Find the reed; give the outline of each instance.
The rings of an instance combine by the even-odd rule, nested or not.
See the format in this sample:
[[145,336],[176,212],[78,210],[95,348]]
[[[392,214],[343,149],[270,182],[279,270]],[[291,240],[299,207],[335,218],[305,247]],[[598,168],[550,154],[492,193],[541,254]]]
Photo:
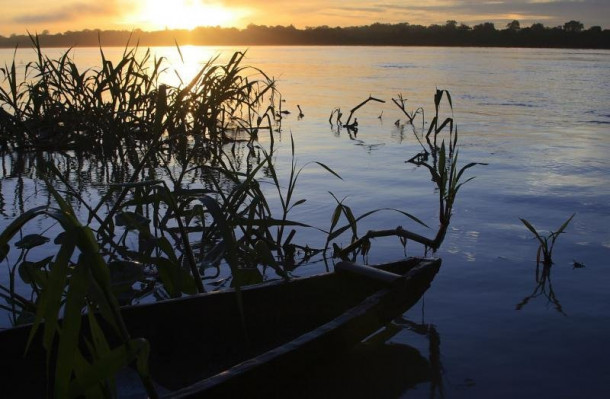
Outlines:
[[553,264],[552,257],[553,249],[557,239],[565,230],[575,215],[573,214],[555,231],[551,231],[546,235],[536,229],[530,222],[523,218],[519,218],[526,227],[534,236],[539,243],[537,251],[537,264],[539,264],[542,259],[542,263],[549,266]]
[[[25,66],[24,75],[19,78],[15,60],[0,70],[5,84],[0,87],[0,144],[19,155],[34,150],[89,152],[103,162],[125,164],[125,182],[110,184],[98,204],[89,204],[56,167],[37,153],[38,172],[51,196],[50,205],[25,211],[0,234],[1,257],[7,259],[12,243],[22,253],[10,263],[11,287],[1,287],[0,296],[6,300],[15,325],[34,320],[33,337],[37,329],[43,329],[43,345],[50,355],[57,337],[57,361],[48,365],[54,380],[54,397],[93,395],[113,396],[113,377],[117,370],[134,361],[151,398],[156,396],[147,372],[148,343],[130,337],[120,317],[119,306],[152,294],[161,299],[204,291],[202,277],[211,258],[224,259],[232,269],[238,287],[242,261],[254,251],[256,259],[273,259],[271,251],[253,241],[241,242],[233,237],[232,226],[245,226],[243,210],[261,209],[255,176],[266,162],[257,165],[240,185],[248,189],[236,192],[226,191],[227,175],[239,180],[238,174],[228,166],[225,143],[236,143],[238,135],[245,134],[250,142],[266,127],[272,135],[268,94],[275,91],[274,82],[258,70],[254,70],[261,79],[249,79],[250,69],[241,65],[245,53],[236,53],[225,65],[211,59],[185,86],[171,87],[160,83],[165,68],[163,59],[153,58],[149,50],[140,55],[139,49],[126,47],[122,57],[116,64],[107,59],[100,48],[101,68],[80,71],[68,51],[56,60],[43,55],[37,36],[30,36],[38,60]],[[52,243],[41,234],[29,235],[16,242],[16,237],[35,220],[42,217],[60,224],[62,232]],[[223,169],[213,165],[224,166],[223,179],[210,181],[211,189],[189,189],[184,187],[186,177],[198,170]],[[168,173],[163,179],[145,178],[160,167],[168,171],[176,164],[181,167],[176,176]],[[18,276],[32,289],[30,298],[23,297],[16,291],[14,281]],[[42,245],[54,256],[32,261],[29,250]],[[70,203],[83,207],[89,215],[84,225],[79,221]],[[109,332],[118,337],[119,345],[111,346],[106,336]],[[231,225],[218,211],[222,207],[235,223]],[[128,237],[137,238],[137,248],[129,247]],[[213,196],[230,200],[221,205]],[[55,189],[57,182],[66,189]],[[251,220],[260,215],[249,213]],[[199,242],[192,240],[199,233]]]
[[[81,71],[72,57],[71,49],[55,60],[44,55],[37,36],[30,36],[37,60],[27,64],[20,77],[14,56],[12,63],[0,68],[0,76],[4,81],[0,88],[0,128],[2,146],[8,150],[51,150],[100,148],[107,151],[141,147],[146,142],[152,140],[157,109],[156,102],[161,89],[163,76],[168,70],[165,59],[154,57],[149,49],[144,51],[136,47],[126,46],[121,59],[115,63],[108,59],[100,47],[100,67]],[[217,57],[210,59],[189,83],[175,87],[166,85],[167,111],[164,131],[169,137],[194,138],[206,143],[227,140],[229,131],[240,131],[253,134],[262,129],[272,130],[271,121],[266,115],[274,105],[266,103],[269,93],[275,92],[275,82],[258,69],[241,65],[246,53],[236,52],[226,64],[219,64]]]
[[464,173],[469,169],[478,165],[487,165],[484,163],[472,162],[460,167],[459,165],[458,134],[457,128],[454,124],[453,115],[442,120],[440,112],[442,99],[446,98],[450,108],[451,114],[453,114],[452,98],[447,90],[437,90],[434,97],[435,113],[425,136],[425,146],[420,139],[423,151],[411,158],[406,162],[426,168],[429,172],[438,192],[438,202],[439,228],[435,237],[428,246],[435,250],[441,245],[444,240],[445,235],[450,223],[457,195],[462,186],[472,180],[474,176],[463,180]]

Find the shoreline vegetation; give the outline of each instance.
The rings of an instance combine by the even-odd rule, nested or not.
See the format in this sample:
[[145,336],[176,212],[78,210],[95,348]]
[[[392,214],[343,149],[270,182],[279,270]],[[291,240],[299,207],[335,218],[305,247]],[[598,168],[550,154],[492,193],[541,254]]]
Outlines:
[[[28,345],[41,345],[47,351],[48,393],[52,397],[115,396],[115,372],[133,363],[149,397],[157,397],[148,366],[151,344],[143,338],[132,337],[121,314],[120,306],[138,303],[142,298],[164,300],[231,287],[236,291],[236,310],[245,326],[241,287],[272,280],[291,280],[294,269],[316,258],[330,271],[329,259],[355,260],[358,256],[367,257],[375,237],[397,236],[407,257],[407,241],[422,243],[426,255],[440,247],[450,221],[457,192],[468,180],[463,173],[477,163],[458,167],[458,137],[449,92],[436,89],[434,114],[426,130],[423,110],[421,131],[413,123],[419,110],[408,113],[402,94],[394,102],[410,120],[407,124],[423,150],[408,161],[428,170],[437,189],[439,230],[433,241],[399,226],[392,231],[362,233],[362,220],[382,211],[396,212],[403,223],[428,227],[423,221],[400,209],[378,208],[357,216],[345,200],[328,193],[337,204],[329,218],[330,228],[318,227],[293,219],[292,209],[305,203],[308,198],[297,198],[295,188],[304,167],[320,167],[332,178],[343,179],[327,165],[316,161],[297,166],[294,141],[290,135],[290,163],[285,177],[275,163],[275,138],[281,139],[282,99],[275,82],[260,69],[241,65],[246,53],[236,52],[225,64],[212,57],[190,81],[173,86],[160,83],[159,76],[169,66],[166,59],[128,47],[118,62],[109,61],[100,48],[100,66],[82,71],[72,57],[70,49],[56,59],[43,54],[40,36],[28,37],[38,58],[19,71],[15,58],[0,70],[0,155],[14,156],[22,166],[30,161],[47,203],[23,211],[0,231],[0,260],[7,266],[2,273],[8,285],[0,284],[0,312],[5,312],[14,326],[33,323]],[[87,164],[97,175],[94,190],[101,195],[88,196],[79,181],[70,181],[70,172]],[[300,243],[302,229],[316,229],[326,241],[323,249]],[[350,118],[367,100],[353,109],[346,124],[337,116],[337,129],[358,130]]]
[[[46,30],[38,34],[40,47],[77,47],[124,46],[127,41],[136,42],[142,47],[186,45],[347,45],[386,46],[426,46],[560,48],[610,49],[610,29],[603,29],[599,26],[593,26],[586,29],[581,22],[572,20],[556,27],[547,27],[540,23],[536,23],[528,27],[522,27],[517,19],[499,29],[491,22],[470,26],[449,19],[446,24],[425,26],[406,23],[388,24],[376,23],[364,26],[334,27],[325,26],[297,28],[292,25],[286,26],[271,26],[250,24],[245,29],[216,27],[198,27],[191,30],[179,29],[154,31],[132,30],[111,30],[89,29],[52,34]],[[30,47],[31,42],[29,34],[13,34],[8,37],[0,36],[0,48]]]

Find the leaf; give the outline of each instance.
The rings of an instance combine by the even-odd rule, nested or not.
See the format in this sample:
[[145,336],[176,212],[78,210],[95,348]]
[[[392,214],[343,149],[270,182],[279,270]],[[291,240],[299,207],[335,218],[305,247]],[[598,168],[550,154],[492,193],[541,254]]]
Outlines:
[[169,260],[173,263],[179,263],[176,255],[171,244],[167,238],[165,237],[161,237],[156,239],[156,246],[168,256]]
[[233,273],[233,278],[231,282],[231,287],[243,287],[245,286],[259,284],[263,282],[263,276],[257,268],[237,268]]
[[210,250],[206,252],[202,262],[205,268],[206,267],[211,265],[215,265],[219,264],[223,257],[226,249],[225,241],[218,241]]
[[331,218],[331,224],[330,231],[332,232],[337,224],[339,220],[342,213],[342,204],[339,203],[335,208],[333,214]]
[[180,58],[182,63],[184,63],[184,60],[182,52],[178,43],[176,39],[174,39],[175,45],[179,54]]
[[243,218],[238,218],[239,222],[253,226],[271,227],[274,226],[290,226],[309,227],[313,226],[303,223],[294,221],[287,220],[275,219],[270,217],[266,217],[266,218],[254,220],[250,220]]
[[57,326],[63,291],[66,285],[69,263],[75,248],[75,242],[71,238],[69,233],[66,234],[67,238],[60,248],[52,267],[45,288],[38,299],[38,304],[35,321],[29,335],[27,347],[31,344],[33,338],[43,319],[45,322],[44,326],[43,345],[47,351],[47,363],[50,359],[51,349]]
[[3,260],[7,257],[10,250],[10,245],[6,243],[4,243],[0,248],[0,261]]
[[181,291],[188,295],[193,295],[199,293],[197,286],[195,282],[195,278],[183,268],[179,268],[179,274],[181,278],[180,281],[180,286]]
[[429,228],[429,226],[421,220],[413,215],[409,213],[396,209],[388,208],[384,208],[381,210],[391,210],[400,213],[419,224],[427,228]]
[[315,163],[327,170],[327,171],[335,176],[340,179],[343,180],[343,179],[339,174],[323,163],[319,162],[316,161]]
[[456,181],[459,181],[463,173],[468,169],[477,165],[485,166],[489,164],[486,163],[475,162],[471,163],[470,163],[461,168],[457,176]]
[[371,243],[369,239],[367,239],[363,241],[361,247],[362,255],[365,256],[368,254],[371,248]]
[[48,257],[40,261],[36,262],[23,261],[18,268],[20,276],[24,283],[29,284],[34,283],[42,288],[47,279],[47,272],[42,270],[46,267],[53,258],[54,257]]
[[575,215],[575,213],[574,213],[561,225],[557,232],[552,232],[550,236],[551,240],[551,247],[549,251],[549,256],[550,258],[550,253],[552,250],[554,246],[556,240],[560,234],[562,234]]
[[30,234],[25,236],[20,240],[15,243],[15,247],[28,250],[44,244],[48,242],[50,239],[42,235],[36,234]]
[[55,243],[53,244],[59,245],[63,244],[63,241],[66,234],[65,231],[61,231],[56,237],[53,242]]
[[291,209],[306,202],[308,200],[304,199],[303,199],[296,201],[291,207]]
[[277,263],[271,251],[266,243],[262,239],[255,242],[254,248],[258,257],[263,265],[267,265],[276,268],[278,267]]
[[356,240],[358,235],[357,230],[358,226],[357,225],[357,221],[353,214],[353,213],[350,207],[346,206],[342,206],[342,208],[343,212],[347,219],[352,230],[353,239]]
[[119,261],[113,261],[108,263],[111,281],[113,285],[133,285],[137,281],[139,281],[144,278],[144,267],[141,263],[130,261],[121,260]]
[[541,244],[544,244],[544,242],[542,238],[538,233],[532,224],[525,219],[521,218],[520,219],[525,226],[532,232]]
[[571,221],[575,215],[575,213],[574,213],[565,221],[557,231],[555,234],[558,235],[562,233]]
[[450,91],[444,90],[445,93],[448,99],[449,104],[451,108],[452,109],[453,109],[452,100],[451,96],[449,92]]
[[117,226],[125,226],[129,230],[142,230],[148,228],[150,220],[138,213],[127,211],[121,211],[116,214],[115,218],[115,222]]
[[149,370],[150,345],[148,341],[140,339],[137,341],[145,341],[139,343],[139,347],[136,356],[137,359],[136,364],[136,368],[145,386],[150,397],[160,396],[151,394],[156,392],[155,388],[152,383]]
[[57,357],[55,371],[55,397],[62,398],[68,397],[71,376],[74,369],[74,355],[78,348],[79,335],[81,326],[81,311],[85,304],[85,298],[87,291],[87,281],[86,270],[83,266],[78,266],[72,275],[66,300],[64,315],[57,352]]
[[96,318],[94,310],[91,306],[88,306],[87,313],[87,319],[89,323],[89,329],[94,348],[90,351],[101,357],[105,356],[110,352],[110,347],[102,330]]
[[159,277],[165,289],[170,296],[174,298],[180,297],[183,292],[187,294],[195,294],[197,290],[194,279],[185,269],[181,268],[179,263],[175,263],[165,258],[161,258],[155,257],[150,260],[152,264],[156,265],[159,273]]
[[208,189],[203,188],[201,189],[179,189],[173,192],[174,195],[182,197],[199,197],[203,195],[211,194],[215,194],[217,192],[216,191]]
[[85,394],[90,388],[103,381],[111,377],[122,368],[126,366],[135,359],[138,358],[138,369],[147,373],[147,367],[142,367],[143,363],[147,363],[148,355],[150,350],[148,341],[142,338],[132,339],[129,342],[111,350],[106,356],[93,362],[89,367],[79,373],[80,375],[71,383],[66,395],[61,397],[77,397]]
[[159,278],[164,288],[167,292],[172,298],[176,298],[180,296],[180,291],[178,287],[179,283],[175,280],[175,273],[172,272],[176,265],[167,259],[163,258],[152,258],[150,262],[157,266],[157,269],[159,274]]

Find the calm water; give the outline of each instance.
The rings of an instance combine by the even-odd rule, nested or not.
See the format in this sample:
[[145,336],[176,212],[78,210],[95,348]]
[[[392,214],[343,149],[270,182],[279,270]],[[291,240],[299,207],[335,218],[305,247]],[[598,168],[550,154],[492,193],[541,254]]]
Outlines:
[[[424,300],[404,317],[434,325],[440,337],[443,392],[448,398],[529,397],[607,397],[610,393],[610,346],[606,340],[610,332],[610,124],[610,52],[582,50],[355,47],[255,47],[248,50],[248,62],[276,78],[291,115],[284,120],[281,146],[277,156],[280,169],[288,167],[290,134],[294,136],[299,166],[316,159],[329,165],[345,179],[337,181],[321,169],[309,165],[301,176],[298,198],[308,198],[307,204],[296,209],[292,217],[326,229],[335,204],[328,191],[345,200],[357,215],[376,208],[400,208],[415,215],[433,227],[428,231],[389,211],[363,221],[360,230],[401,226],[432,237],[436,224],[437,200],[427,172],[404,163],[421,149],[410,129],[393,125],[402,115],[389,99],[401,92],[408,100],[408,110],[423,106],[429,121],[436,87],[451,92],[461,143],[460,162],[484,162],[489,164],[468,170],[476,179],[464,186],[458,197],[450,230],[439,253],[444,265]],[[535,270],[536,244],[518,218],[524,217],[541,229],[555,229],[574,212],[576,217],[556,245],[551,278],[543,288],[554,293],[565,314],[560,313],[543,293],[518,311],[515,306],[536,289]],[[332,130],[327,119],[336,106],[347,112],[370,95],[387,100],[386,104],[370,103],[356,113],[360,129],[356,137]],[[389,372],[375,384],[376,396],[430,397],[431,386],[428,382],[391,391],[388,387],[400,386],[402,375]],[[232,49],[184,47],[185,64],[176,66],[185,77],[216,52],[228,57]],[[429,357],[429,340],[403,327],[389,341],[398,351],[411,344],[424,357]],[[380,262],[401,257],[403,250],[396,238],[374,240],[369,262]],[[11,200],[18,179],[6,176],[2,182],[4,224],[18,214],[20,205]],[[24,184],[25,210],[37,203],[41,188],[26,177]],[[97,65],[97,50],[78,49],[75,58],[84,65]],[[302,386],[334,378],[330,369],[296,384],[302,394]],[[300,240],[316,246],[324,239],[314,232],[304,232]],[[320,271],[324,268],[318,264],[296,270],[303,275]],[[175,49],[156,49],[178,63]],[[423,249],[409,243],[410,255],[422,255]],[[0,50],[0,62],[11,57],[12,51]],[[16,58],[24,64],[30,57],[24,50]],[[345,390],[356,383],[343,376]],[[297,103],[306,116],[297,121]],[[118,56],[122,49],[109,49],[107,55]],[[587,267],[574,269],[573,261],[584,263]],[[363,361],[365,368],[377,363]]]

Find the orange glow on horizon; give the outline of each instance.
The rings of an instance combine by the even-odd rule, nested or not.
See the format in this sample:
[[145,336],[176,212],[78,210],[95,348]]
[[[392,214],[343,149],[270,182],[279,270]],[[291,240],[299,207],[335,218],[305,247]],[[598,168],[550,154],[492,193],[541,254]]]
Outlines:
[[199,26],[222,26],[226,27],[234,25],[240,17],[244,14],[244,10],[235,10],[229,9],[218,4],[213,4],[196,0],[175,0],[171,1],[161,0],[141,0],[139,5],[132,14],[126,17],[126,22],[138,26],[142,29],[147,30],[174,29],[192,29]]

